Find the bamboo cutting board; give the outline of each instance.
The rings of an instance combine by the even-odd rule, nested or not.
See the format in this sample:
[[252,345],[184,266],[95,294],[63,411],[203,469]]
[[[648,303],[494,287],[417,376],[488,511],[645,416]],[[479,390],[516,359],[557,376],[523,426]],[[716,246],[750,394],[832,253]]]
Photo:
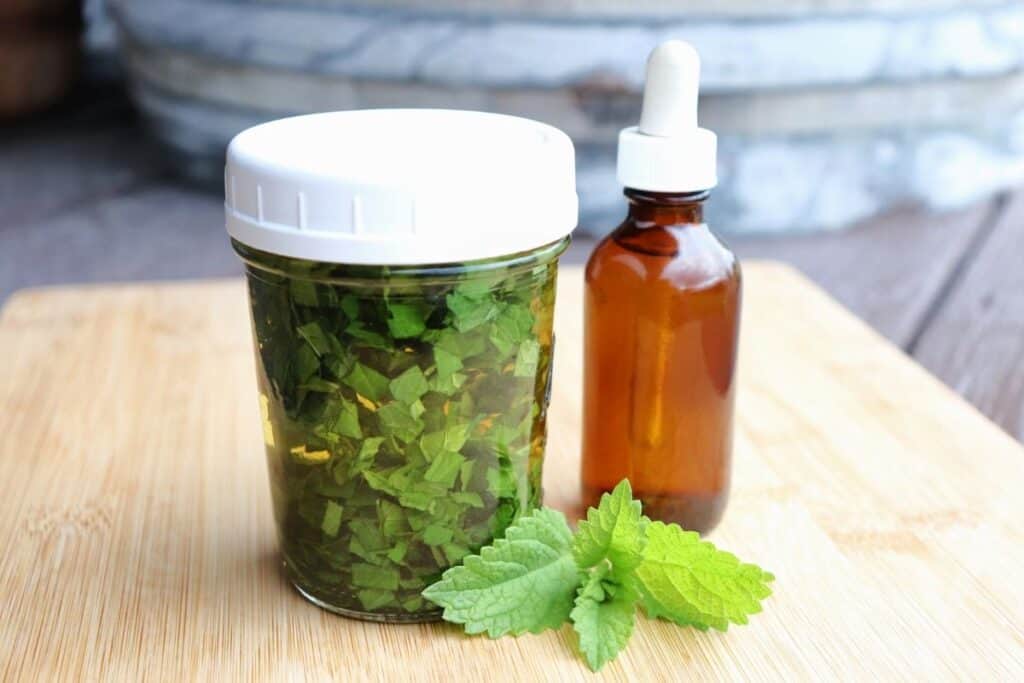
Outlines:
[[[572,630],[493,641],[465,636],[446,624],[387,626],[342,619],[309,605],[283,581],[278,565],[258,413],[249,326],[242,282],[227,282],[39,290],[14,295],[0,317],[0,669],[3,680],[354,680],[374,678],[460,680],[572,680],[592,677],[575,653]],[[713,541],[776,573],[775,594],[748,626],[708,634],[643,619],[628,649],[601,674],[616,680],[748,679],[1024,679],[1024,449],[791,269],[756,262],[747,266],[733,497]],[[545,479],[548,503],[576,515],[580,418],[581,272],[568,267],[562,273],[557,325],[559,340]]]

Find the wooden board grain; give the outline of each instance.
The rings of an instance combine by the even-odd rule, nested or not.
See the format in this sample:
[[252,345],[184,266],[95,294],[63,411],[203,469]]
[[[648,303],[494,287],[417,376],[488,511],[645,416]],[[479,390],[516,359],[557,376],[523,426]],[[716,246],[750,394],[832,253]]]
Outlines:
[[[17,293],[0,316],[0,666],[3,680],[367,680],[583,680],[591,677],[574,653],[572,630],[493,641],[466,637],[448,625],[385,626],[337,618],[308,604],[286,585],[279,572],[257,409],[251,343],[242,283],[228,282],[41,290]],[[748,680],[1024,678],[1024,449],[790,268],[754,262],[747,267],[734,486],[731,507],[712,540],[777,573],[776,593],[748,626],[722,633],[702,633],[644,619],[627,651],[601,673],[610,680]],[[548,503],[576,513],[580,392],[581,273],[566,267],[561,278],[557,325],[559,340],[545,482]]]

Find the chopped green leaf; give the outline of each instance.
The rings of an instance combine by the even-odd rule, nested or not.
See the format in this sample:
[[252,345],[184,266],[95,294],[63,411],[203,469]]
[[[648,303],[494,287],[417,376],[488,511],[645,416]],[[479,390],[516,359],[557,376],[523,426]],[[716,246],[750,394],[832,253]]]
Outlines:
[[311,377],[299,386],[301,388],[310,391],[333,394],[338,391],[339,385],[319,377]]
[[498,311],[497,305],[488,297],[474,297],[468,296],[463,292],[457,291],[448,295],[447,300],[448,307],[454,315],[455,328],[461,332],[467,332],[494,318]]
[[472,492],[456,492],[451,494],[451,499],[456,502],[474,508],[484,508],[484,503],[482,498],[478,493]]
[[424,529],[423,536],[423,542],[430,546],[438,546],[449,542],[452,538],[453,534],[453,530],[447,527],[434,524],[436,525],[429,525]]
[[360,321],[354,321],[345,328],[345,333],[354,339],[371,348],[386,349],[390,348],[390,343],[387,337],[379,333],[369,329]]
[[323,358],[323,365],[332,376],[339,380],[343,379],[351,370],[356,358],[346,353],[337,354],[333,353]]
[[[471,358],[485,352],[486,342],[483,336],[479,334],[463,334],[451,328],[435,331],[437,334],[429,334],[430,339],[436,347],[446,351],[457,358]],[[429,335],[424,335],[425,340]]]
[[422,401],[416,400],[410,404],[410,415],[414,418],[419,418],[427,411]]
[[392,396],[405,403],[411,405],[418,401],[429,389],[426,379],[421,369],[414,365],[390,382],[390,388]]
[[391,483],[390,478],[379,471],[368,470],[361,473],[369,486],[376,491],[394,496],[399,496],[401,491],[398,487]]
[[370,437],[363,440],[360,445],[359,450],[355,458],[352,462],[349,468],[349,474],[353,475],[364,471],[372,465],[376,456],[385,440],[384,437]]
[[530,339],[523,342],[519,349],[514,370],[514,375],[518,377],[531,377],[535,376],[540,354],[540,346],[536,340]]
[[359,301],[357,297],[351,294],[347,294],[341,297],[340,307],[349,319],[355,319],[359,317]]
[[332,537],[337,536],[341,521],[341,516],[343,511],[343,507],[335,502],[328,500],[321,525],[323,533]]
[[388,559],[397,564],[403,561],[408,551],[408,542],[404,540],[399,540],[392,548],[387,554]]
[[427,481],[441,484],[446,488],[451,488],[459,474],[462,465],[465,461],[465,457],[457,452],[449,451],[444,451],[435,458],[425,472],[423,477]]
[[358,597],[364,609],[371,611],[377,610],[394,602],[394,593],[388,590],[374,589],[363,589],[358,592]]
[[319,304],[316,293],[316,287],[314,283],[308,280],[298,279],[292,279],[289,284],[289,291],[292,298],[296,304],[304,306],[316,306]]
[[439,347],[434,347],[434,356],[436,364],[438,379],[442,381],[446,380],[463,367],[462,361],[457,355]]
[[312,321],[297,328],[297,332],[311,347],[317,356],[321,356],[329,352],[331,346],[327,335],[316,321]]
[[450,396],[457,392],[466,381],[466,376],[461,373],[455,373],[443,379],[440,373],[431,380],[430,387],[431,390],[445,395]]
[[416,490],[405,490],[398,493],[400,503],[404,506],[418,510],[424,511],[428,511],[436,499],[436,495],[428,491]]
[[495,321],[489,339],[503,355],[509,354],[523,342],[530,338],[534,321],[533,315],[526,304],[509,304],[504,307]]
[[359,422],[358,409],[355,403],[342,399],[340,409],[337,419],[334,424],[334,431],[341,435],[357,439],[361,439],[363,435]]
[[486,474],[486,478],[488,489],[494,496],[500,498],[509,497],[513,494],[517,487],[517,483],[514,475],[505,468],[490,468]]
[[398,589],[399,574],[397,570],[383,567],[360,563],[355,563],[351,568],[354,585],[367,588],[374,588],[393,591]]
[[389,381],[387,377],[361,362],[356,362],[350,372],[342,382],[360,394],[374,401],[380,401],[385,395],[389,387]]
[[308,345],[302,345],[296,352],[296,377],[301,382],[305,382],[317,374],[320,367],[320,362],[314,349]]
[[424,454],[431,461],[445,451],[458,451],[462,449],[469,436],[470,424],[461,424],[451,426],[441,430],[424,434],[419,441]]
[[426,330],[426,318],[430,311],[422,302],[389,302],[387,306],[389,314],[387,323],[391,335],[396,339],[405,339],[419,336]]
[[381,407],[377,413],[382,434],[394,437],[405,443],[413,441],[422,431],[424,427],[423,421],[412,416],[412,412],[409,407],[399,402],[392,402]]

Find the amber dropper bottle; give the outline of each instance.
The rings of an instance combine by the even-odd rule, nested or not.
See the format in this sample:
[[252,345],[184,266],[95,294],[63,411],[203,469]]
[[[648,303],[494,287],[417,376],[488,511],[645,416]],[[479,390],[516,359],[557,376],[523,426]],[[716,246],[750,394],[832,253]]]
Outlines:
[[672,40],[656,48],[649,59],[641,124],[620,134],[618,172],[630,207],[624,222],[598,245],[587,264],[585,298],[584,419],[582,478],[584,504],[593,505],[622,479],[627,478],[649,517],[706,533],[718,523],[726,505],[730,478],[736,357],[741,294],[740,268],[737,259],[710,231],[703,219],[703,204],[715,182],[716,135],[697,126],[698,55],[691,45]]

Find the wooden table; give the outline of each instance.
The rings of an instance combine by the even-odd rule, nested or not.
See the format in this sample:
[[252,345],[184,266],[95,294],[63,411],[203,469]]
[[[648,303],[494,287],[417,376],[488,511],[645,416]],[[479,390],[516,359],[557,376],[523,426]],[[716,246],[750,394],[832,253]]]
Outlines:
[[[574,652],[572,630],[494,640],[467,637],[444,624],[388,626],[342,619],[307,604],[279,575],[257,404],[250,334],[242,282],[222,282],[26,291],[12,297],[0,317],[0,540],[0,680],[358,680],[379,678],[449,680],[585,680],[592,678]],[[643,619],[628,649],[601,673],[609,680],[897,680],[1024,680],[1024,449],[796,272],[778,265],[749,263],[742,337],[734,489],[729,511],[712,540],[776,573],[775,593],[748,626],[710,634]],[[580,415],[581,271],[566,267],[560,279],[554,388],[545,479],[548,503],[576,515]]]
[[[79,99],[78,105],[31,123],[0,130],[0,302],[19,287],[45,284],[215,277],[240,273],[240,265],[224,239],[221,197],[181,185],[167,174],[162,164],[164,153],[149,142],[120,94],[108,90]],[[1017,438],[1024,437],[1024,301],[1024,189],[963,210],[936,216],[904,209],[837,234],[766,238],[746,237],[730,240],[743,258],[769,258],[793,264]],[[593,244],[580,239],[565,260],[580,263]]]

